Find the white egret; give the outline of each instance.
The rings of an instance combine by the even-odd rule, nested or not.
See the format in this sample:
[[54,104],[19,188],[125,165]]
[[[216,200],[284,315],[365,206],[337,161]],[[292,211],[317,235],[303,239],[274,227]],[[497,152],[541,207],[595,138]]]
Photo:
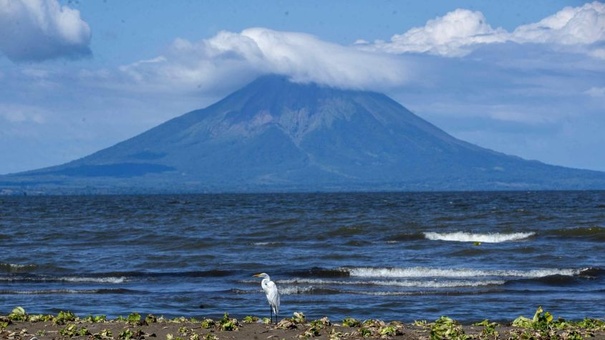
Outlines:
[[280,305],[280,296],[276,284],[271,280],[269,275],[265,273],[259,273],[252,276],[263,278],[261,282],[261,286],[266,295],[269,304],[271,308],[270,315],[271,323],[272,321],[272,315],[275,314],[275,323],[277,323],[278,314]]

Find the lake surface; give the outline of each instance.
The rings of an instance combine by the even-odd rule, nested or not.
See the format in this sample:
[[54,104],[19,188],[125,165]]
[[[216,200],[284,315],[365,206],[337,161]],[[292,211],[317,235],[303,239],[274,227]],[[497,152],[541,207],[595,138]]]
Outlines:
[[484,320],[511,321],[520,315],[531,317],[539,305],[557,317],[572,319],[605,318],[605,191],[590,192],[515,192],[272,194],[87,196],[0,197],[0,314],[8,314],[15,306],[23,306],[29,314],[54,314],[66,309],[81,317],[102,314],[112,318],[136,312],[153,315],[220,318],[225,311],[238,318],[248,315],[268,317],[269,308],[255,273],[266,272],[275,280],[281,293],[281,318],[301,310],[310,320],[327,316],[335,322],[347,317],[404,321],[435,320],[444,314],[464,323]]

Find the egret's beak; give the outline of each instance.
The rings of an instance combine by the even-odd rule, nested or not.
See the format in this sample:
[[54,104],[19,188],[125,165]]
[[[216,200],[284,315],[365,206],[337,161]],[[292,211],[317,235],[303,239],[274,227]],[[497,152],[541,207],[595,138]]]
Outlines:
[[256,277],[260,277],[260,274],[255,274],[252,276]]

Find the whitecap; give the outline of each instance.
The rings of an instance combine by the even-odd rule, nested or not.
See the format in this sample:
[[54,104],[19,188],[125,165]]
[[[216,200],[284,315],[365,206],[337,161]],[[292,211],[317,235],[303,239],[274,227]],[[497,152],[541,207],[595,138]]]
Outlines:
[[465,232],[437,233],[439,232],[424,232],[425,238],[431,240],[462,242],[470,242],[493,243],[516,241],[522,240],[534,236],[534,232],[503,233],[495,233],[481,234]]
[[443,278],[465,278],[488,277],[497,277],[504,278],[508,277],[537,278],[555,275],[571,276],[578,275],[581,269],[573,269],[551,268],[525,270],[498,270],[480,269],[458,268],[438,268],[420,267],[398,268],[382,268],[357,267],[348,269],[351,277],[378,278],[420,278],[424,277]]
[[307,287],[287,286],[289,287],[279,287],[279,291],[280,295],[291,295],[302,294],[311,292],[314,288],[310,286],[308,287]]
[[[466,287],[476,287],[494,285],[502,285],[506,281],[502,280],[437,280],[433,278],[427,278],[429,279],[409,280],[387,280],[383,281],[379,280],[361,281],[353,280],[349,281],[339,280],[310,279],[290,280],[281,281],[281,283],[292,285],[293,284],[318,285],[353,285],[362,286],[366,285],[377,286],[384,286],[410,288],[443,288]],[[295,290],[300,288],[289,287]]]
[[6,263],[0,263],[0,269],[4,269],[10,271],[19,271],[29,269],[35,269],[37,266],[33,264],[24,264]]
[[125,277],[101,277],[97,278],[89,277],[63,277],[58,279],[61,281],[76,283],[101,283],[118,284],[123,283],[127,280],[126,279]]

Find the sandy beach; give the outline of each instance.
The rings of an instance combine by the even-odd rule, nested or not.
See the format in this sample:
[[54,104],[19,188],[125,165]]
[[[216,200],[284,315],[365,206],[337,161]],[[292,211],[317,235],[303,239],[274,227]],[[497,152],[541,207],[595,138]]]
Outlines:
[[516,327],[488,322],[472,325],[461,325],[447,317],[431,322],[402,323],[397,321],[387,322],[375,320],[362,321],[352,320],[358,324],[348,324],[344,320],[340,322],[332,322],[326,318],[310,321],[299,318],[295,315],[291,318],[284,318],[277,324],[268,324],[256,319],[243,321],[226,317],[220,320],[188,320],[184,318],[169,319],[157,318],[150,315],[137,321],[131,318],[116,320],[94,320],[89,317],[84,319],[50,317],[54,320],[43,320],[38,316],[25,321],[12,320],[9,316],[0,316],[0,339],[7,339],[154,339],[302,339],[306,338],[323,339],[502,339],[519,339],[524,338],[547,339],[555,337],[563,339],[577,339],[582,338],[605,339],[605,328],[602,321],[596,320],[600,325],[593,327],[577,326],[560,328],[554,324],[547,327]]

